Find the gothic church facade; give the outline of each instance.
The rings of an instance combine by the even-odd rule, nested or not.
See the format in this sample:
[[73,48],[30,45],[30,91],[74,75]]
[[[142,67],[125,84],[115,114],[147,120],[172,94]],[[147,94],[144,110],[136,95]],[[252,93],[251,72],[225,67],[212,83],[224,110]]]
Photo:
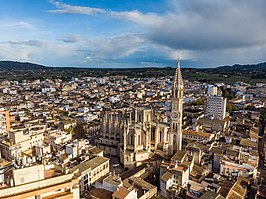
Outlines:
[[172,92],[171,105],[170,122],[160,122],[155,120],[153,111],[151,107],[137,107],[131,111],[124,110],[113,113],[106,114],[102,121],[101,131],[100,136],[97,142],[97,146],[108,154],[115,156],[119,156],[121,163],[126,167],[138,166],[152,155],[155,153],[159,153],[165,156],[171,156],[176,152],[182,148],[182,126],[183,84],[180,66],[180,61],[178,58],[177,66],[174,78]]

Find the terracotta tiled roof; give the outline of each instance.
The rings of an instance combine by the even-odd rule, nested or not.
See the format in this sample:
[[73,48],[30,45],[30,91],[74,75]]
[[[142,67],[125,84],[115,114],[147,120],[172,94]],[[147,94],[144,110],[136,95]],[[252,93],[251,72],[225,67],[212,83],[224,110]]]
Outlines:
[[190,135],[194,136],[201,137],[209,138],[212,134],[211,133],[207,133],[196,131],[188,130],[184,130],[181,132],[185,135]]
[[121,199],[123,199],[131,192],[129,191],[125,188],[124,187],[120,187],[117,191],[112,194],[112,198],[113,197]]

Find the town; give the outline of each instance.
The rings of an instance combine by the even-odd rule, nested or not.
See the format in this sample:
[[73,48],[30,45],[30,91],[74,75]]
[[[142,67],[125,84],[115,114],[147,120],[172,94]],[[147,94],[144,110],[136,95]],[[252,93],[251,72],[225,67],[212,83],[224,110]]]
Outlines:
[[40,198],[44,199],[57,198],[132,199],[195,198],[266,198],[266,165],[265,161],[266,149],[265,118],[266,85],[258,82],[254,86],[243,82],[228,84],[221,82],[213,84],[191,81],[182,78],[181,62],[178,58],[175,76],[130,78],[126,76],[86,77],[73,77],[70,82],[58,79],[11,81],[3,80],[0,85],[0,198]]

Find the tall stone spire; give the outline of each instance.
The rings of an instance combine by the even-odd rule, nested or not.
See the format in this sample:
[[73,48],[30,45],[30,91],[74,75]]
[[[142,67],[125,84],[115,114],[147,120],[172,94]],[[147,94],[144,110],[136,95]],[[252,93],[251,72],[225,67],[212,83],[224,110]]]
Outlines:
[[177,66],[174,79],[174,88],[177,88],[182,86],[183,87],[182,75],[181,72],[180,63],[180,59],[178,56],[177,62]]
[[183,90],[183,83],[181,71],[180,64],[180,60],[179,55],[177,61],[177,66],[174,78],[173,87],[173,92],[172,96],[176,98],[179,97],[183,97],[178,95],[179,94],[178,90]]
[[172,155],[177,151],[182,149],[182,121],[183,101],[183,83],[182,78],[180,64],[180,60],[178,56],[178,58],[176,72],[174,78],[172,93],[171,106],[171,112],[170,116],[171,118],[171,123],[170,125],[171,129],[169,143],[169,155]]

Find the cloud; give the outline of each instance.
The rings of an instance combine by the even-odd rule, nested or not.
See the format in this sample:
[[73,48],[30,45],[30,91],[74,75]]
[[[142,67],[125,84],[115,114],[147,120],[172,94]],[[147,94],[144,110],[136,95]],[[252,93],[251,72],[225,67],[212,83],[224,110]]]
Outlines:
[[164,22],[164,18],[155,13],[150,13],[152,12],[146,13],[142,13],[137,10],[132,10],[134,11],[123,11],[121,12],[109,11],[109,15],[115,18],[131,21],[140,25],[148,27],[157,26],[163,23]]
[[60,63],[65,64],[70,63],[71,59],[75,60],[79,56],[76,47],[62,43],[58,43],[46,40],[28,40],[24,41],[14,41],[0,42],[0,59],[5,60],[11,60],[28,61],[40,63],[44,63],[52,65]]
[[81,6],[74,6],[66,4],[56,1],[50,1],[50,3],[54,5],[59,9],[53,10],[48,11],[51,13],[64,14],[78,14],[91,15],[95,14],[104,13],[105,11],[104,9],[96,8],[87,7]]
[[21,45],[28,46],[37,47],[41,47],[45,46],[46,41],[42,40],[29,40],[25,41],[12,41],[2,42],[3,44],[7,43],[5,44],[9,44],[13,46],[17,45],[18,46],[23,46]]
[[81,39],[80,35],[69,35],[71,36],[67,36],[59,38],[58,40],[61,41],[68,43],[74,43],[82,41],[81,40]]
[[179,1],[171,1],[172,4],[176,5],[175,9],[161,15],[154,13],[142,13],[138,11],[120,12],[112,12],[111,15],[119,18],[129,20],[139,25],[147,31],[147,38],[159,44],[167,46],[175,49],[198,50],[202,50],[223,49],[245,47],[259,45],[266,42],[266,24],[264,20],[266,16],[264,9],[266,7],[266,3],[258,0],[259,4],[249,1],[241,1],[244,5],[227,0],[223,1],[219,3],[208,0],[195,1],[189,0],[184,3]]
[[10,22],[6,23],[8,22],[2,23],[4,22],[0,23],[0,29],[14,28],[18,29],[16,28],[22,29],[20,28],[30,30],[36,30],[36,27],[30,23],[28,22],[23,21],[20,21],[16,22]]
[[121,34],[123,35],[91,38],[82,38],[78,36],[78,42],[70,41],[71,35],[55,41],[45,40],[29,40],[17,41],[15,40],[0,42],[0,59],[9,60],[14,60],[27,61],[41,63],[45,63],[49,65],[70,65],[74,66],[85,65],[91,65],[96,66],[99,64],[103,64],[102,66],[109,65],[110,62],[115,62],[119,64],[120,61],[139,52],[143,49],[143,39],[141,35],[133,34]]
[[[102,42],[95,44],[99,46],[95,50],[95,56],[102,53],[115,57],[127,56],[139,51],[146,44],[146,51],[160,52],[171,60],[178,54],[182,54],[185,59],[196,60],[206,60],[206,62],[219,64],[237,62],[243,62],[247,60],[247,56],[251,60],[257,61],[265,59],[266,49],[266,25],[265,21],[266,15],[265,9],[266,5],[266,1],[262,0],[258,0],[250,1],[251,0],[236,1],[226,0],[217,2],[212,0],[201,0],[197,1],[191,0],[182,1],[172,0],[168,1],[168,8],[165,12],[160,14],[151,12],[144,13],[137,10],[127,11],[115,11],[89,7],[73,6],[56,2],[52,3],[62,10],[56,13],[62,13],[87,14],[91,15],[100,13],[115,19],[124,20],[137,25],[138,29],[142,31],[142,37],[141,44],[128,49],[126,44],[121,44],[118,39],[110,40],[102,40]],[[133,36],[128,42],[133,39],[132,43],[136,43]],[[110,46],[114,46],[117,51],[110,48]],[[260,55],[256,60],[256,53]],[[122,56],[118,56],[120,51]]]
[[134,54],[141,51],[143,47],[143,39],[141,35],[133,34],[124,34],[126,35],[121,35],[110,37],[103,37],[85,40],[84,46],[88,47],[84,49],[82,45],[81,48],[83,49],[79,50],[85,54],[84,58],[82,62],[85,63],[91,63],[108,62],[125,58]]

